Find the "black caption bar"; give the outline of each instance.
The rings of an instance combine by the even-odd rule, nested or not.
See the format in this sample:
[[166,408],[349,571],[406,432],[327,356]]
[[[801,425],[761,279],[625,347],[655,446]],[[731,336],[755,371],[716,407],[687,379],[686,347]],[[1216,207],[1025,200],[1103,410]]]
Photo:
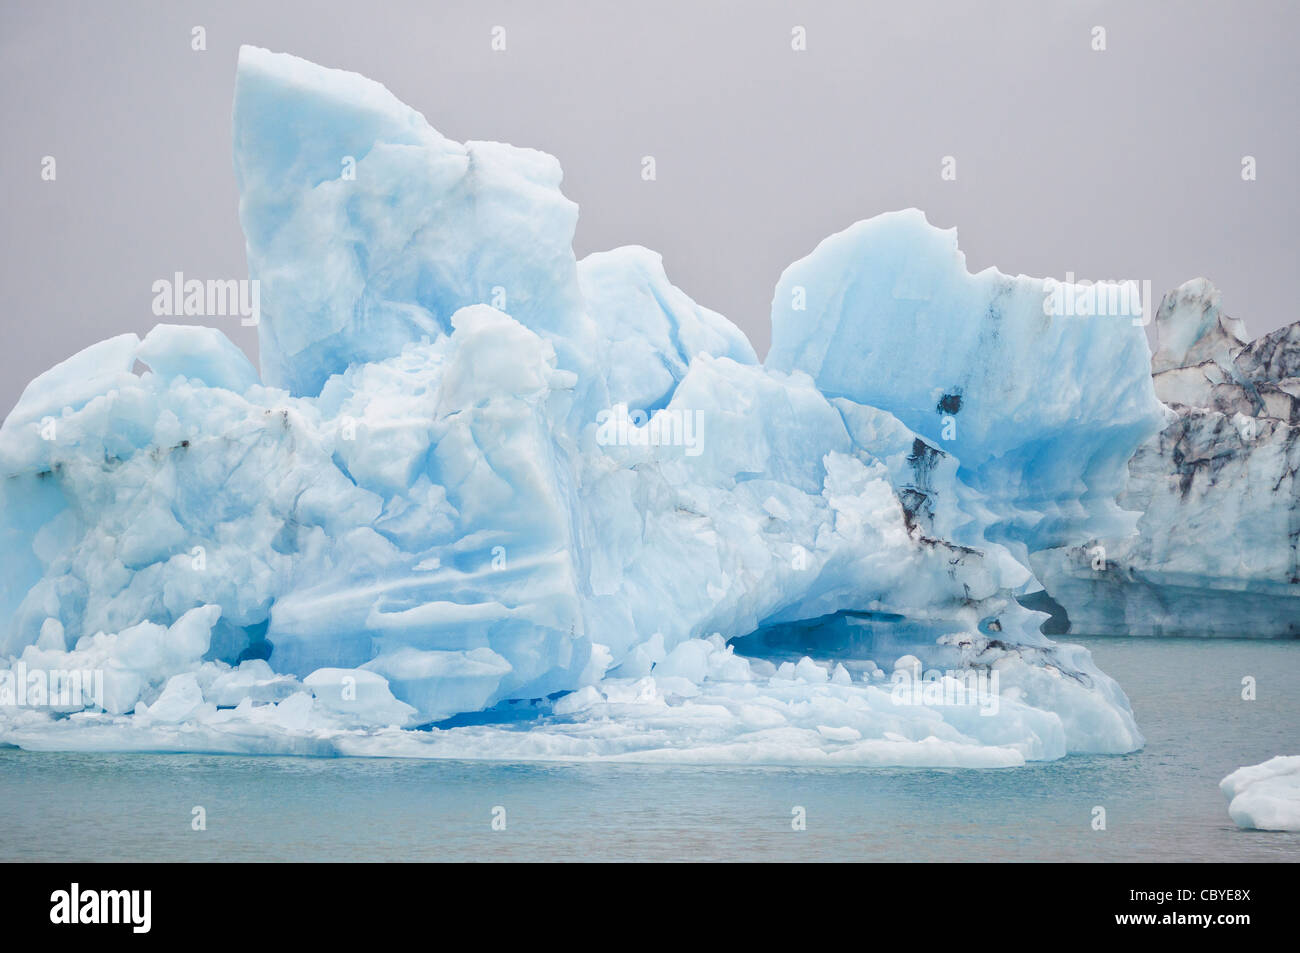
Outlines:
[[220,942],[321,937],[328,940],[397,929],[428,930],[435,924],[492,924],[496,928],[605,922],[632,914],[672,919],[674,904],[705,901],[721,933],[739,922],[757,924],[773,916],[801,917],[816,910],[827,917],[924,924],[940,930],[979,922],[1002,931],[1042,927],[1073,936],[1134,932],[1181,937],[1194,932],[1227,939],[1246,931],[1283,929],[1297,922],[1292,868],[1285,865],[988,865],[977,868],[923,865],[840,865],[816,871],[740,865],[724,873],[687,864],[659,870],[637,865],[598,875],[558,866],[523,873],[493,865],[467,865],[453,872],[428,865],[209,864],[205,865],[51,865],[26,865],[9,894],[7,933],[12,940],[30,934],[79,940],[109,939],[129,943],[202,937]]

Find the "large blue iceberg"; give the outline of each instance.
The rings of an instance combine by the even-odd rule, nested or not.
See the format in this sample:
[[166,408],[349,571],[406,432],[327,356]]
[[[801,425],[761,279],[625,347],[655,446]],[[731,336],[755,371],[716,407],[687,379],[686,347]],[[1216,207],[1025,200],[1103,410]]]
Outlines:
[[[1008,766],[1080,752],[1127,752],[1143,744],[1126,698],[1083,649],[1044,637],[1029,554],[1132,533],[1138,516],[1117,506],[1133,451],[1165,426],[1143,327],[1128,316],[1052,316],[1043,280],[967,270],[955,238],[913,210],[881,216],[834,235],[783,274],[774,295],[772,354],[761,364],[742,332],[671,285],[656,253],[634,246],[574,259],[575,205],[560,192],[561,169],[550,155],[497,143],[451,143],[376,82],[247,47],[240,54],[234,112],[235,163],[251,278],[260,283],[260,375],[219,331],[170,324],[96,344],[34,379],[0,430],[0,692],[0,741],[29,748],[522,758]],[[12,702],[45,677],[44,704]],[[50,672],[85,676],[61,695]]]

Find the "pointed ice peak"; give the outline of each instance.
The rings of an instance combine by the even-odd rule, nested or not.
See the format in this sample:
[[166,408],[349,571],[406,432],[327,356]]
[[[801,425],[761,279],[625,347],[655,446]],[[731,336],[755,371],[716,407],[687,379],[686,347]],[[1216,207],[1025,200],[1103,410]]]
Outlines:
[[[250,274],[261,283],[259,341],[263,380],[298,395],[317,395],[327,379],[355,364],[395,357],[408,344],[450,333],[452,313],[471,304],[491,304],[540,334],[575,339],[582,337],[583,316],[572,247],[578,208],[560,192],[560,164],[546,153],[489,142],[456,143],[444,137],[380,84],[354,73],[326,68],[289,55],[244,46],[240,53],[234,105],[234,158]],[[561,361],[570,368],[580,360],[560,346]]]
[[1214,361],[1224,367],[1230,366],[1233,353],[1250,340],[1242,321],[1220,313],[1220,292],[1205,278],[1197,278],[1186,282],[1164,297],[1156,318],[1157,350],[1152,360],[1152,373]]
[[360,160],[376,142],[399,142],[411,145],[447,142],[418,112],[401,102],[383,85],[357,73],[324,67],[292,55],[242,45],[238,59],[234,105],[235,172],[243,192],[252,164],[263,181],[272,172],[281,180],[311,179],[313,184],[338,177],[344,156]]
[[1243,376],[1255,382],[1281,382],[1300,378],[1300,321],[1276,329],[1254,340],[1237,354],[1235,364]]

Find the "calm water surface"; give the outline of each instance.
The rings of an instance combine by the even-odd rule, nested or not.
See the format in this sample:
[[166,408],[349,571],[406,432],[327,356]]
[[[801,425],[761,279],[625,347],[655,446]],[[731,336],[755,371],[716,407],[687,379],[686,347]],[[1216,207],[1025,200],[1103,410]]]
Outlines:
[[[603,765],[528,765],[462,762],[30,753],[0,748],[0,860],[104,861],[323,860],[1125,860],[1300,860],[1300,835],[1240,831],[1230,821],[1217,782],[1232,769],[1280,754],[1300,754],[1300,642],[1086,639],[1101,667],[1119,680],[1130,696],[1148,746],[1128,756],[1078,757],[1011,770],[817,769]],[[1257,679],[1257,701],[1241,701],[1241,680],[1247,674]],[[206,808],[207,831],[191,831],[192,808]],[[807,830],[791,830],[792,807],[806,809]],[[1107,831],[1091,829],[1094,805],[1106,809]],[[500,805],[506,810],[506,830],[492,830],[492,811]]]

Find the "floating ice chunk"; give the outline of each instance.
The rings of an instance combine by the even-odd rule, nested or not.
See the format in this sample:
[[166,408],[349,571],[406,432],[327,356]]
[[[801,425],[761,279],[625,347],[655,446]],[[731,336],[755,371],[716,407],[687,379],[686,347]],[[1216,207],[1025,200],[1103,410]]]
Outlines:
[[206,605],[188,611],[167,629],[147,624],[123,631],[118,636],[118,647],[113,656],[113,661],[153,677],[173,669],[179,664],[199,660],[209,648],[212,628],[221,614],[221,607],[214,605]]
[[810,658],[805,656],[795,665],[795,675],[799,680],[813,684],[827,682],[829,677],[827,671],[823,666],[819,665]]
[[681,677],[698,684],[706,679],[708,667],[708,657],[710,650],[708,643],[698,640],[689,640],[678,644],[654,670],[655,678]]
[[[231,711],[208,708],[183,737],[148,719],[100,717],[93,722],[0,720],[0,739],[39,750],[78,747],[99,750],[181,750],[520,760],[590,760],[743,763],[1003,767],[1060,757],[1067,751],[1067,728],[1057,713],[1025,700],[1043,689],[1028,682],[1015,682],[1017,673],[1068,685],[1073,681],[1007,654],[997,664],[1005,678],[1025,688],[1002,692],[998,705],[900,703],[888,688],[824,678],[812,681],[791,677],[759,685],[746,670],[747,661],[700,639],[697,651],[732,660],[727,670],[715,669],[698,685],[679,675],[633,679],[609,678],[566,696],[523,732],[513,725],[484,724],[417,732],[358,727],[357,720],[327,701],[330,690],[341,687],[344,673],[332,672],[310,679],[318,699],[297,693],[277,705],[254,706],[247,700]],[[1072,703],[1063,707],[1077,732],[1110,708],[1108,702],[1076,685]],[[1095,737],[1091,750],[1117,750]],[[383,716],[371,715],[364,720],[380,725]],[[1131,738],[1118,738],[1111,742],[1131,746]],[[798,668],[787,662],[789,677]]]
[[56,618],[47,618],[41,627],[39,636],[35,644],[38,649],[45,651],[53,651],[62,652],[66,651],[65,633],[61,622]]
[[330,711],[342,716],[346,723],[362,725],[402,725],[410,722],[416,711],[413,707],[394,698],[386,679],[370,670],[354,669],[322,668],[303,678],[303,685],[311,691],[318,703]]
[[425,650],[406,647],[381,655],[365,663],[364,669],[381,674],[401,697],[410,701],[426,720],[435,721],[458,713],[477,711],[487,706],[495,697],[502,680],[512,673],[514,667],[506,658],[489,648],[480,646],[467,651]]
[[194,718],[204,706],[204,696],[195,673],[183,673],[172,677],[168,680],[161,694],[153,704],[149,705],[140,704],[136,706],[136,716],[154,723],[171,724],[178,724]]
[[207,605],[188,611],[170,627],[146,621],[114,633],[99,633],[81,638],[71,652],[32,644],[21,653],[21,660],[28,668],[49,672],[99,672],[102,682],[102,699],[85,698],[86,705],[117,714],[131,711],[142,697],[161,688],[172,676],[197,669],[210,644],[211,631],[220,615],[219,606]]
[[145,719],[99,717],[92,725],[53,720],[7,724],[0,731],[4,741],[47,750],[76,746],[105,750],[225,750],[397,757],[712,763],[1006,767],[1063,756],[1066,742],[1057,716],[1007,698],[992,716],[982,715],[976,706],[917,706],[896,704],[889,691],[876,687],[787,679],[758,688],[752,680],[707,679],[698,686],[678,675],[664,678],[608,679],[559,700],[551,713],[521,731],[511,725],[483,724],[418,732],[350,727],[342,714],[300,692],[277,705],[254,706],[246,702],[233,710],[211,711],[183,737]]
[[639,678],[650,674],[655,665],[663,661],[666,656],[662,634],[656,632],[643,642],[634,646],[612,674],[625,678]]
[[557,717],[562,717],[579,713],[591,708],[592,706],[605,701],[606,697],[602,692],[592,685],[587,685],[557,700],[552,710]]
[[895,660],[893,664],[893,672],[898,673],[903,672],[908,674],[911,678],[919,678],[921,673],[922,666],[920,660],[912,655],[905,655]]
[[1276,831],[1300,831],[1300,756],[1277,756],[1263,763],[1237,769],[1220,782],[1221,791],[1229,801],[1228,811],[1233,821],[1241,828]]
[[226,671],[215,677],[204,695],[219,707],[234,707],[244,700],[259,703],[276,703],[301,690],[301,684],[293,677],[276,674],[264,659],[247,659],[234,668]]

